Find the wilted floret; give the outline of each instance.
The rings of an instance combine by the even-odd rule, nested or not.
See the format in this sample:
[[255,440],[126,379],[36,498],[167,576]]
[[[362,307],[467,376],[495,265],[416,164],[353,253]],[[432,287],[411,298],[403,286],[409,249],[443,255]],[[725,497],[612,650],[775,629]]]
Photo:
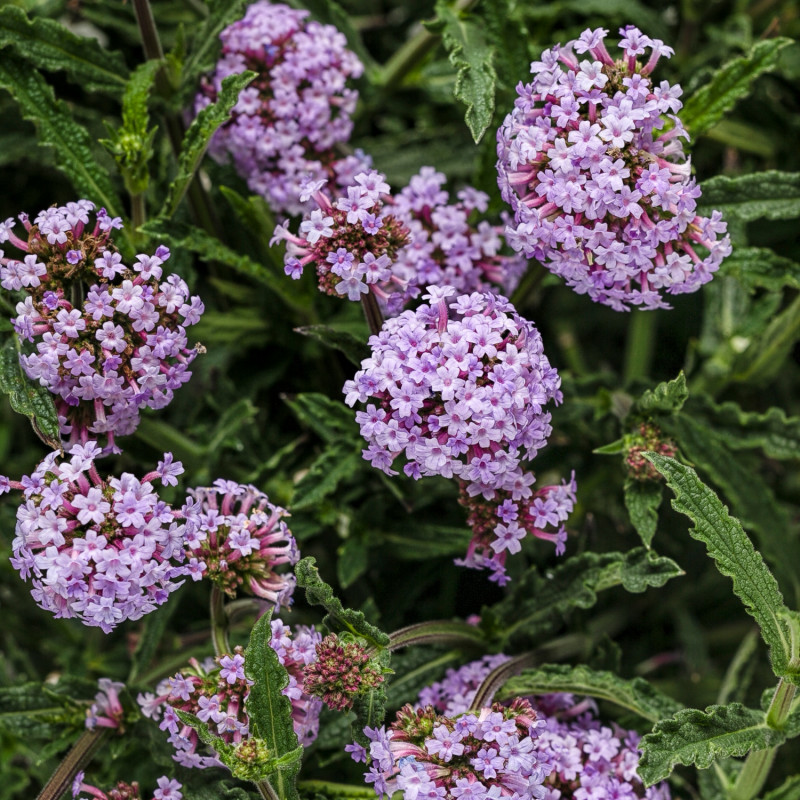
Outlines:
[[106,451],[115,449],[114,436],[131,434],[138,426],[140,408],[162,408],[172,400],[173,392],[192,376],[188,368],[199,350],[188,346],[185,328],[198,322],[205,307],[197,296],[190,296],[186,283],[173,273],[162,280],[162,266],[171,256],[167,247],[158,247],[154,255],[138,254],[132,267],[125,264],[110,235],[113,229],[123,227],[120,218],[110,218],[104,208],[91,215],[95,205],[86,200],[40,211],[32,225],[25,214],[19,215],[27,241],[16,235],[13,218],[0,223],[0,243],[7,242],[26,253],[22,261],[6,256],[0,249],[0,284],[6,289],[26,292],[27,298],[16,306],[17,315],[12,321],[21,339],[35,344],[35,352],[20,355],[20,362],[27,375],[55,394],[63,435],[71,434],[71,443],[107,437]]
[[270,503],[268,496],[253,486],[244,486],[231,481],[217,480],[212,487],[189,490],[191,497],[181,510],[187,521],[186,551],[190,572],[195,581],[206,576],[233,598],[238,588],[269,601],[276,607],[289,605],[295,585],[293,573],[279,573],[276,569],[285,564],[294,565],[300,556],[295,540],[282,518],[288,516],[287,510]]
[[[72,794],[73,800],[88,800],[92,797],[96,800],[143,800],[138,782],[127,783],[120,780],[113,788],[105,792],[93,785],[86,783],[84,779],[85,775],[82,771],[76,775],[72,788]],[[163,776],[157,779],[157,788],[152,795],[152,800],[182,800],[184,794],[180,791],[183,787],[180,782],[167,776]]]
[[211,141],[210,152],[220,159],[230,158],[252,191],[262,195],[277,212],[300,213],[305,207],[298,199],[302,179],[310,174],[315,180],[329,179],[342,185],[346,184],[358,170],[368,166],[368,159],[356,156],[340,157],[334,150],[335,145],[348,140],[352,129],[351,117],[359,94],[346,86],[346,80],[362,75],[363,66],[355,55],[347,49],[345,37],[332,26],[305,20],[309,12],[263,1],[249,5],[244,17],[221,32],[222,52],[214,73],[203,80],[195,105],[196,112],[215,100],[225,77],[252,69],[258,75],[240,94],[229,122],[220,128]]
[[380,333],[369,339],[372,355],[344,388],[347,404],[369,403],[355,416],[369,445],[362,455],[376,467],[391,475],[397,474],[392,465],[399,455],[405,455],[404,472],[414,478],[433,475],[460,478],[470,496],[482,495],[489,501],[500,491],[509,492],[515,500],[531,493],[520,462],[534,457],[551,432],[550,413],[543,409],[548,402],[561,402],[560,379],[544,354],[540,335],[532,324],[518,315],[507,299],[490,293],[463,295],[448,303],[455,292],[451,287],[428,286],[427,303],[386,321]]
[[[525,256],[537,258],[575,290],[618,310],[668,307],[661,294],[691,293],[709,280],[731,248],[725,224],[716,210],[710,218],[697,216],[696,208],[701,192],[693,178],[680,139],[689,138],[679,118],[681,88],[663,81],[655,87],[649,77],[660,56],[671,56],[672,49],[629,26],[620,30],[622,55],[616,62],[605,48],[606,29],[586,30],[577,40],[546,50],[532,66],[533,83],[517,86],[518,100],[498,132],[498,180],[502,195],[515,211],[515,223],[506,229],[510,244]],[[650,50],[649,59],[637,60]]]
[[187,567],[179,566],[184,559],[184,527],[177,512],[159,498],[151,481],[171,482],[183,469],[179,462],[172,463],[172,456],[167,454],[156,470],[139,479],[129,473],[101,480],[94,463],[101,451],[94,441],[70,448],[71,459],[59,459],[58,452],[47,456],[30,476],[24,476],[19,487],[24,489],[25,502],[19,507],[11,562],[25,580],[32,578],[32,595],[40,607],[54,613],[56,617],[76,618],[107,633],[124,620],[135,620],[159,607],[181,583]]

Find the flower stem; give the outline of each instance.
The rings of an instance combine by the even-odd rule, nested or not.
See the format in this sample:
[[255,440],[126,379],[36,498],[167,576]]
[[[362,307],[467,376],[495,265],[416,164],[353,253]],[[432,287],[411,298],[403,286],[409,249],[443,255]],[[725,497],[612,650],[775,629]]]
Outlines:
[[624,380],[626,384],[638,378],[646,378],[649,372],[653,354],[656,325],[656,317],[654,311],[633,310],[631,316],[626,347],[624,367]]
[[104,728],[85,732],[79,737],[39,794],[36,800],[58,800],[70,787],[75,777],[86,765],[101,746],[111,730]]
[[298,788],[305,794],[312,795],[321,794],[331,797],[335,797],[340,796],[350,798],[375,798],[375,791],[370,787],[356,786],[322,780],[306,780],[298,783]]
[[228,617],[224,603],[224,596],[222,590],[217,586],[213,584],[211,593],[210,604],[211,636],[216,656],[220,656],[231,652],[228,636]]
[[442,644],[454,646],[467,646],[472,648],[487,649],[485,639],[478,628],[463,622],[446,620],[435,620],[404,627],[390,634],[390,642],[386,649],[392,651],[409,646],[424,644]]
[[264,779],[259,781],[254,782],[261,796],[265,800],[281,800],[280,796],[279,796],[268,780]]
[[377,299],[372,292],[368,292],[361,297],[362,305],[369,329],[371,334],[376,335],[380,332],[383,324],[383,316],[377,302]]
[[135,231],[137,229],[146,222],[146,210],[144,193],[139,193],[131,195],[131,204],[132,226]]

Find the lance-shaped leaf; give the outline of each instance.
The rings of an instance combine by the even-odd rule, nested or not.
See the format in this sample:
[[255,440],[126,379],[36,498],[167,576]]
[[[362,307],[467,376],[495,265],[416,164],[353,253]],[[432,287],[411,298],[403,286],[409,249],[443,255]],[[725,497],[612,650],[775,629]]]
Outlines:
[[481,627],[489,636],[498,639],[502,649],[508,645],[521,646],[535,646],[541,643],[541,637],[560,628],[565,616],[574,609],[588,609],[596,603],[598,592],[621,584],[630,592],[643,592],[646,588],[662,586],[668,580],[683,574],[679,566],[669,558],[658,556],[654,551],[641,547],[625,553],[616,552],[600,554],[588,552],[572,557],[543,577],[533,567],[522,580],[514,584],[509,596],[494,606],[483,609]]
[[312,464],[295,487],[290,507],[298,510],[312,506],[335,491],[341,481],[355,474],[364,462],[360,454],[360,449],[355,451],[351,442],[339,440],[331,443]]
[[211,139],[217,129],[230,118],[231,110],[238,100],[239,94],[257,75],[251,71],[246,71],[239,74],[231,75],[224,79],[216,101],[202,109],[191,123],[184,137],[178,159],[178,171],[168,190],[168,195],[161,215],[162,219],[168,219],[173,216],[190,183],[199,167]]
[[465,120],[475,142],[479,142],[491,122],[494,110],[494,100],[496,76],[493,64],[494,49],[486,43],[481,27],[464,17],[445,0],[437,0],[435,7],[437,18],[427,26],[432,30],[441,33],[444,45],[448,52],[450,62],[458,71],[453,95],[467,106]]
[[800,796],[800,775],[795,775],[786,779],[781,786],[768,793],[763,796],[762,800],[797,800]]
[[370,356],[371,351],[365,341],[346,331],[338,330],[326,325],[316,325],[294,328],[295,332],[314,339],[329,347],[341,351],[355,366],[360,367],[362,361]]
[[753,247],[738,247],[724,260],[719,273],[732,276],[750,291],[761,288],[777,291],[784,287],[796,289],[800,288],[800,263],[779,255],[769,248]]
[[508,680],[497,694],[496,699],[503,700],[530,695],[565,692],[586,695],[614,703],[635,713],[653,723],[675,713],[682,708],[681,704],[657,690],[643,678],[624,680],[611,672],[594,670],[582,665],[577,666],[546,664],[532,669],[527,669]]
[[19,355],[16,344],[16,337],[11,337],[0,350],[0,391],[8,395],[13,409],[29,418],[36,434],[52,449],[61,449],[60,432],[57,413],[51,393],[37,382],[29,378],[22,369],[19,362]]
[[38,144],[53,149],[56,164],[69,178],[79,195],[105,207],[111,216],[118,216],[121,206],[108,174],[97,162],[92,151],[92,139],[86,129],[73,119],[65,103],[56,99],[52,90],[39,72],[7,50],[0,51],[0,86],[8,90],[18,103],[22,116],[34,123],[38,132]]
[[121,54],[106,49],[94,38],[80,36],[56,21],[40,17],[29,19],[23,10],[14,5],[6,4],[0,10],[0,49],[7,47],[12,48],[24,59],[49,72],[64,71],[71,80],[79,84],[88,92],[103,92],[117,97],[125,84],[128,72]]
[[299,743],[293,727],[291,701],[282,692],[289,683],[288,671],[280,664],[277,654],[270,645],[271,637],[271,612],[267,612],[257,621],[251,633],[245,656],[245,672],[248,678],[253,681],[246,704],[246,710],[250,720],[252,736],[266,745],[270,757],[273,763],[268,771],[267,778],[282,800],[292,800],[298,796],[295,785],[301,762],[303,750]]
[[624,501],[632,524],[645,545],[649,548],[656,531],[658,519],[658,509],[662,500],[663,488],[660,483],[653,481],[639,481],[628,477],[624,486]]
[[770,71],[777,67],[781,50],[793,41],[787,38],[775,38],[758,42],[746,56],[737,58],[726,64],[714,74],[710,82],[702,87],[686,100],[680,114],[681,120],[689,133],[696,138],[720,121],[726,112],[733,108],[737,102],[748,94],[753,81],[760,75]]
[[708,215],[715,209],[721,211],[725,219],[747,222],[762,218],[773,220],[780,219],[793,219],[800,215],[800,174],[775,171],[765,171],[732,178],[725,176],[717,176],[703,183],[701,204],[698,208],[698,213]]
[[780,677],[785,677],[795,683],[800,683],[800,621],[797,614],[786,608],[776,580],[744,531],[738,520],[730,516],[727,509],[710,488],[703,484],[693,470],[668,457],[652,453],[647,456],[666,479],[668,485],[676,495],[671,504],[676,510],[688,516],[695,523],[690,532],[693,538],[702,541],[722,574],[732,578],[734,592],[742,601],[747,611],[758,623],[764,640],[769,647],[773,671]]
[[335,596],[331,587],[321,579],[313,557],[305,557],[297,564],[295,569],[298,585],[305,589],[308,602],[313,605],[322,605],[328,613],[323,622],[331,632],[348,631],[367,640],[370,645],[378,649],[386,648],[390,642],[390,637],[368,622],[362,612],[345,609]]
[[679,411],[689,397],[684,373],[681,371],[675,379],[659,384],[651,390],[646,390],[634,403],[631,412],[645,417],[655,413],[663,413],[667,414]]
[[343,402],[335,402],[326,396],[319,393],[304,393],[293,396],[284,395],[283,398],[300,422],[308,426],[327,443],[337,439],[343,439],[360,440],[358,429],[354,419],[354,414]]
[[657,723],[652,732],[643,737],[639,745],[642,753],[637,770],[645,785],[649,786],[668,777],[676,764],[693,765],[700,769],[708,768],[716,760],[721,758],[742,756],[753,750],[759,750],[779,745],[786,739],[784,734],[768,726],[763,712],[747,708],[737,702],[722,706],[710,706],[704,712],[697,709],[685,709]]

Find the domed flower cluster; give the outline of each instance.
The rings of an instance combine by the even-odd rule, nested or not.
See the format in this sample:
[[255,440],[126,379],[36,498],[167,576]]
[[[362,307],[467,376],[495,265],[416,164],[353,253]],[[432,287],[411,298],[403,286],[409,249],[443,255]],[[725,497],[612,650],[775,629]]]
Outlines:
[[276,227],[271,244],[286,239],[285,273],[294,279],[299,279],[307,265],[313,264],[317,272],[320,290],[330,295],[357,301],[370,291],[393,312],[399,310],[418,290],[409,294],[407,281],[397,274],[397,253],[409,240],[409,230],[390,205],[390,187],[383,174],[370,170],[356,175],[344,194],[332,201],[322,190],[326,181],[306,182],[300,200],[312,199],[317,207],[305,214],[297,235],[288,232],[288,221]]
[[[508,555],[521,551],[521,542],[528,534],[555,544],[557,555],[564,555],[567,533],[563,523],[574,509],[577,488],[573,472],[569,482],[564,481],[559,485],[545,486],[534,492],[528,485],[515,496],[510,491],[498,491],[490,502],[479,496],[471,496],[464,486],[458,500],[468,511],[468,523],[474,532],[465,558],[455,563],[471,568],[492,570],[491,580],[504,585],[508,580],[505,574],[505,562]],[[532,483],[536,480],[532,473],[525,473],[525,478]]]
[[356,157],[338,158],[333,147],[348,140],[352,129],[351,115],[356,105],[359,93],[346,87],[347,79],[360,77],[364,69],[357,57],[347,49],[345,37],[332,26],[305,20],[309,12],[262,0],[249,6],[243,18],[224,29],[220,35],[222,52],[214,73],[203,80],[195,105],[196,112],[215,100],[225,77],[251,70],[258,74],[252,83],[241,92],[230,121],[215,134],[210,147],[211,153],[220,159],[231,158],[237,170],[247,181],[250,189],[264,197],[275,211],[296,214],[305,209],[297,199],[302,178],[310,174],[316,180],[327,178],[345,184],[359,168],[366,166],[365,159]]
[[340,711],[351,709],[355,697],[377,687],[385,679],[380,668],[374,664],[366,647],[358,640],[348,639],[346,634],[330,634],[317,644],[315,661],[307,665],[303,671],[303,691],[310,695],[321,698],[329,708]]
[[672,49],[629,26],[620,30],[622,56],[615,61],[605,48],[606,29],[585,30],[578,39],[543,52],[541,61],[532,63],[533,83],[518,86],[515,107],[498,131],[498,171],[501,194],[515,211],[515,224],[507,228],[508,239],[516,251],[538,259],[574,289],[616,309],[669,307],[661,295],[692,292],[709,280],[731,248],[719,211],[706,218],[695,213],[700,190],[693,178],[680,139],[689,137],[677,116],[681,89],[664,81],[655,87],[649,77],[660,57],[672,55]]
[[[85,774],[82,770],[76,776],[72,785],[72,800],[88,800],[84,793],[97,800],[142,800],[139,784],[135,781],[131,784],[121,781],[117,783],[115,787],[106,793],[97,787],[85,782]],[[182,800],[183,795],[181,791],[183,787],[179,781],[163,776],[157,779],[157,789],[153,791],[152,800]]]
[[268,496],[253,486],[244,486],[231,481],[217,480],[212,487],[189,490],[190,498],[180,511],[187,521],[186,548],[189,570],[195,580],[207,577],[233,598],[239,587],[277,606],[289,606],[296,582],[293,573],[278,573],[277,568],[284,564],[294,565],[300,556],[295,540],[282,518],[289,515],[286,510],[270,503]]
[[[543,800],[555,800],[568,797],[583,798],[646,798],[650,800],[669,800],[670,794],[666,782],[645,789],[637,773],[639,756],[637,748],[639,737],[636,732],[602,725],[591,712],[594,703],[587,700],[576,704],[571,694],[553,694],[528,699],[536,710],[540,723],[531,754],[550,767],[544,782]],[[467,712],[478,688],[493,669],[508,660],[507,656],[499,654],[472,662],[456,670],[448,670],[446,678],[421,691],[419,697],[422,706],[458,719]]]
[[527,700],[517,699],[508,707],[498,704],[456,717],[439,714],[430,706],[415,710],[409,705],[402,708],[388,730],[366,728],[365,733],[370,739],[370,767],[364,779],[371,784],[379,797],[401,791],[405,800],[427,797],[445,800],[480,800],[510,796],[530,800],[543,797],[542,783],[550,770],[547,756],[539,753],[535,745],[542,723]]
[[423,288],[429,284],[453,286],[459,294],[474,292],[499,291],[510,295],[528,265],[524,258],[501,254],[504,243],[501,226],[495,226],[484,220],[473,226],[472,218],[487,211],[488,195],[470,187],[458,191],[458,202],[450,203],[450,195],[443,187],[446,182],[445,176],[431,167],[423,167],[394,198],[394,213],[402,219],[410,231],[410,242],[398,252],[396,272],[410,284]]
[[180,586],[187,568],[178,565],[184,560],[184,525],[168,504],[160,500],[151,483],[156,479],[173,484],[184,468],[167,453],[156,469],[139,480],[130,473],[101,480],[94,462],[101,452],[95,441],[69,449],[70,459],[59,460],[59,453],[49,454],[31,475],[23,477],[21,483],[7,482],[8,487],[24,489],[25,502],[17,509],[17,522],[11,562],[25,580],[32,578],[32,595],[40,607],[62,618],[76,618],[107,633],[124,620],[136,620],[167,601],[169,594]]
[[162,280],[162,267],[171,255],[166,247],[159,247],[154,255],[138,254],[132,267],[125,265],[110,236],[113,229],[122,227],[120,219],[109,217],[104,208],[91,215],[95,205],[85,199],[41,211],[31,224],[26,214],[19,215],[28,241],[16,235],[13,218],[0,223],[0,243],[7,242],[27,254],[22,261],[0,254],[0,285],[9,290],[24,290],[28,296],[17,305],[14,327],[21,339],[36,344],[36,352],[19,357],[25,373],[59,397],[56,403],[64,434],[75,444],[103,436],[109,441],[105,451],[116,450],[114,436],[131,434],[138,425],[140,408],[162,408],[172,400],[173,391],[192,376],[188,368],[199,350],[188,346],[185,327],[197,323],[204,309],[199,297],[191,297],[184,281],[174,273]]
[[[188,668],[158,685],[155,694],[140,694],[137,698],[144,715],[160,722],[159,727],[169,733],[169,741],[177,751],[172,758],[184,767],[208,768],[223,765],[216,755],[204,756],[197,753],[200,741],[195,731],[180,720],[175,709],[192,713],[209,726],[212,733],[230,744],[239,745],[246,752],[250,732],[246,704],[252,682],[245,675],[243,650],[238,646],[232,655],[224,655],[201,663],[192,658]],[[289,672],[289,685],[282,691],[292,702],[294,729],[302,745],[307,747],[317,736],[322,702],[303,693],[301,687],[303,667],[315,659],[315,647],[322,637],[312,628],[298,626],[294,633],[279,620],[271,620],[272,636],[270,645],[277,654],[280,662]]]
[[482,494],[488,501],[499,491],[509,492],[514,500],[527,496],[532,476],[526,478],[520,466],[522,458],[532,459],[550,436],[550,413],[543,410],[548,401],[561,402],[560,379],[544,354],[540,335],[533,325],[519,316],[507,299],[490,293],[463,295],[448,303],[455,292],[451,287],[428,286],[427,303],[386,321],[380,333],[369,340],[373,355],[362,362],[362,368],[344,386],[347,405],[374,400],[355,416],[369,445],[363,457],[390,476],[398,473],[391,467],[398,456],[405,455],[404,472],[414,478],[433,475],[460,478],[470,496]]

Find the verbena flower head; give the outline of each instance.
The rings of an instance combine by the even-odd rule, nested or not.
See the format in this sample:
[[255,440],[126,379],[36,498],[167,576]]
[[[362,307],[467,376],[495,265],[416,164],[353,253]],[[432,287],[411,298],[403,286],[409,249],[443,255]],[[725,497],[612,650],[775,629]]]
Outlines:
[[244,18],[224,29],[220,35],[222,46],[221,57],[213,74],[203,80],[195,105],[196,112],[215,100],[225,77],[251,70],[258,74],[252,83],[241,92],[230,121],[220,128],[211,141],[210,152],[218,158],[231,158],[237,170],[247,181],[250,189],[264,197],[275,211],[295,214],[305,209],[298,196],[302,179],[310,174],[316,180],[325,178],[346,182],[358,168],[369,165],[365,158],[337,156],[333,146],[349,139],[352,128],[351,116],[359,94],[346,86],[347,79],[361,76],[364,68],[357,57],[347,49],[345,37],[332,26],[306,20],[309,12],[263,1],[248,6]]
[[[212,733],[230,744],[238,745],[246,752],[250,731],[246,703],[252,682],[245,675],[243,650],[237,646],[232,655],[226,655],[200,663],[195,659],[190,660],[190,667],[158,685],[155,694],[140,694],[137,699],[145,716],[160,722],[159,727],[169,733],[169,741],[177,751],[172,758],[184,767],[206,768],[224,765],[215,755],[205,756],[197,752],[200,741],[195,731],[180,720],[174,709],[192,713],[209,726]],[[282,691],[291,701],[294,729],[302,746],[309,746],[317,737],[322,700],[308,696],[301,689],[303,667],[315,659],[315,647],[322,637],[312,628],[298,625],[294,632],[279,620],[271,620],[272,636],[270,645],[277,654],[280,662],[289,672],[289,684]]]
[[531,487],[536,478],[530,473],[525,473],[520,486],[526,486],[526,490],[520,489],[515,498],[513,491],[499,490],[493,499],[488,501],[482,496],[471,496],[466,485],[462,485],[459,501],[468,511],[468,523],[474,532],[466,557],[455,563],[471,568],[492,570],[491,581],[506,584],[505,564],[507,555],[520,552],[522,540],[528,535],[551,542],[555,545],[557,555],[564,555],[567,535],[564,523],[574,508],[577,488],[573,472],[569,482],[564,481],[559,485],[544,486],[535,491]]
[[125,265],[111,237],[113,229],[123,227],[119,218],[110,218],[104,208],[93,214],[94,205],[85,199],[39,212],[32,225],[26,214],[21,214],[22,230],[16,230],[13,218],[0,223],[0,244],[7,242],[27,254],[20,260],[0,252],[0,284],[6,289],[25,292],[28,296],[16,306],[17,315],[12,321],[21,339],[35,344],[35,352],[20,356],[20,362],[27,375],[55,394],[63,433],[76,443],[107,436],[107,450],[115,450],[114,436],[131,434],[138,425],[140,408],[162,408],[172,400],[173,392],[190,378],[189,366],[199,350],[188,346],[185,328],[198,322],[204,309],[199,297],[190,296],[186,283],[175,274],[164,277],[162,266],[171,256],[167,247],[160,246],[153,255],[137,254],[134,265]]
[[396,270],[409,284],[424,287],[430,284],[453,286],[459,294],[474,292],[499,291],[507,295],[513,291],[528,263],[521,257],[501,253],[504,245],[503,226],[493,225],[485,220],[476,223],[475,218],[487,210],[489,196],[469,186],[458,192],[457,202],[450,202],[450,194],[444,188],[446,177],[431,167],[423,167],[394,198],[394,212],[410,229],[410,242],[398,252]]
[[300,278],[306,266],[313,265],[318,275],[320,292],[358,302],[362,295],[371,292],[391,310],[396,311],[411,297],[419,293],[409,289],[407,281],[399,276],[396,264],[398,251],[409,241],[409,231],[403,221],[394,213],[390,200],[390,187],[383,174],[370,170],[356,175],[344,194],[334,199],[324,191],[325,181],[310,181],[305,184],[301,199],[312,199],[316,207],[305,214],[297,235],[288,231],[288,221],[276,227],[271,244],[284,239],[287,243],[284,261],[286,274],[295,280]]
[[12,563],[24,580],[32,579],[32,595],[40,607],[64,618],[76,618],[107,633],[124,620],[136,620],[166,602],[170,594],[182,584],[185,526],[168,504],[160,500],[152,482],[159,478],[165,485],[184,469],[167,454],[156,470],[139,479],[128,473],[102,480],[93,461],[101,454],[95,441],[69,449],[70,458],[60,459],[58,452],[48,455],[31,475],[22,477],[25,501],[18,509]]
[[534,82],[517,86],[518,100],[498,132],[498,168],[500,192],[515,212],[515,223],[506,231],[511,245],[527,257],[535,257],[577,291],[618,310],[669,307],[661,295],[692,292],[709,280],[731,248],[720,213],[715,211],[710,218],[697,216],[696,207],[700,192],[684,154],[681,138],[689,138],[679,118],[681,88],[663,81],[656,87],[649,76],[661,56],[671,56],[672,49],[629,26],[620,30],[622,56],[615,61],[605,47],[606,29],[586,30],[578,39],[546,51],[531,66]]
[[[535,709],[539,722],[531,753],[540,763],[548,764],[548,774],[544,779],[542,800],[556,800],[569,797],[587,800],[602,798],[669,800],[670,795],[667,783],[658,784],[646,789],[637,775],[639,756],[637,748],[639,737],[636,732],[623,730],[618,725],[604,726],[594,715],[595,705],[589,700],[576,702],[573,695],[564,693],[525,698]],[[422,690],[419,695],[420,707],[457,718],[467,712],[477,690],[493,669],[508,660],[507,656],[500,654],[474,661],[456,670],[449,669],[445,679]]]
[[489,501],[500,491],[509,492],[514,500],[530,494],[520,460],[533,458],[551,433],[550,413],[543,409],[549,401],[561,402],[560,379],[544,354],[540,334],[531,323],[519,316],[506,298],[490,293],[474,293],[456,298],[452,287],[428,286],[427,303],[386,321],[380,333],[369,340],[373,356],[364,360],[354,379],[344,383],[347,404],[369,403],[355,415],[368,446],[363,457],[390,476],[398,473],[392,467],[398,456],[405,456],[404,472],[414,478],[433,475],[460,478],[470,496],[481,495]]
[[344,634],[330,634],[316,645],[316,660],[304,667],[302,688],[305,693],[322,699],[329,708],[343,712],[351,708],[356,697],[378,686],[384,679],[381,668],[374,663],[367,648],[361,641],[350,639]]
[[[72,787],[72,800],[88,800],[92,798],[99,800],[143,800],[138,782],[128,783],[120,780],[114,788],[106,792],[93,785],[86,783],[84,779],[85,773],[81,771],[77,774]],[[167,776],[163,776],[157,779],[157,788],[152,795],[152,800],[182,800],[183,796],[181,783],[175,779],[171,779]],[[87,793],[88,797],[82,793]]]
[[665,435],[658,426],[648,423],[641,423],[637,433],[626,437],[628,444],[625,459],[625,466],[627,474],[636,481],[643,482],[663,481],[663,477],[649,460],[644,457],[643,453],[651,451],[670,457],[675,457],[678,451],[675,441]]
[[550,769],[547,757],[539,755],[535,743],[542,723],[528,701],[517,699],[509,707],[496,703],[490,707],[456,716],[442,715],[429,706],[414,710],[409,704],[401,709],[389,729],[364,729],[370,740],[370,768],[365,777],[379,797],[401,791],[405,800],[424,798],[448,800],[487,800],[508,796],[526,800],[544,797],[542,784]]
[[193,489],[181,512],[187,521],[186,552],[190,572],[195,581],[206,576],[233,598],[240,588],[277,606],[289,606],[296,582],[292,572],[279,573],[278,568],[283,564],[294,565],[300,556],[295,540],[282,518],[289,515],[285,509],[270,503],[268,496],[253,486],[244,486],[231,481],[217,480],[212,487]]

